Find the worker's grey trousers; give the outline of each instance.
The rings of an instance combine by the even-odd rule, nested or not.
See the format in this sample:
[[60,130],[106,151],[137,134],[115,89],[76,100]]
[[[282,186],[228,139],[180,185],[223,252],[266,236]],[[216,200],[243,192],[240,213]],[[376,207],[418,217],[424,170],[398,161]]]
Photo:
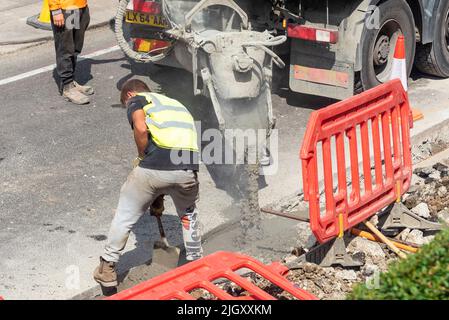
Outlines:
[[203,254],[196,202],[198,201],[199,189],[199,184],[196,172],[190,171],[163,171],[147,169],[137,167],[131,172],[121,190],[118,207],[109,232],[108,240],[103,257],[104,260],[117,263],[121,254],[125,247],[131,230],[136,223],[147,210],[154,201],[161,195],[169,195],[172,199],[174,203],[178,214],[182,221],[183,237],[186,250],[186,258],[190,261],[200,259]]
[[[62,10],[65,19],[65,23],[64,27],[58,27],[54,25],[52,14],[51,17],[51,22],[54,38],[56,54],[56,70],[58,77],[58,84],[61,94],[64,86],[70,83],[74,80],[74,76],[77,63],[77,59],[81,52],[84,44],[85,31],[87,30],[90,22],[89,6],[84,8],[73,10]],[[80,21],[75,21],[72,19],[76,19]]]

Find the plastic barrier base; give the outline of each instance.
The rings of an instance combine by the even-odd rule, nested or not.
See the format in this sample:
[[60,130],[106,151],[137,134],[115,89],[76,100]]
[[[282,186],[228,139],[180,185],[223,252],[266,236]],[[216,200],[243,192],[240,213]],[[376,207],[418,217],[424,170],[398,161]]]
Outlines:
[[321,244],[313,248],[308,252],[289,264],[289,267],[293,269],[298,265],[307,262],[313,263],[321,266],[322,267],[326,267],[341,266],[347,268],[352,268],[359,267],[363,266],[363,262],[356,259],[351,255],[346,252],[346,246],[343,238],[337,238],[333,240],[323,244]]
[[381,225],[381,230],[387,232],[393,229],[401,229],[405,228],[416,229],[427,231],[437,231],[443,229],[443,225],[439,223],[431,222],[415,214],[408,209],[404,204],[400,203],[395,203],[390,211],[386,213],[386,218]]
[[[282,276],[288,271],[288,268],[278,262],[267,266],[252,258],[239,254],[227,252],[218,252],[199,260],[188,264],[173,270],[141,284],[133,288],[126,290],[108,298],[108,300],[193,300],[195,299],[191,292],[200,289],[205,290],[220,300],[275,300],[277,299],[254,284],[246,278],[241,276],[244,269],[245,273],[253,272],[257,274],[282,290],[289,293],[296,298],[300,300],[317,300],[315,296],[295,286]],[[245,296],[234,297],[215,284],[224,280],[231,281],[246,291]]]

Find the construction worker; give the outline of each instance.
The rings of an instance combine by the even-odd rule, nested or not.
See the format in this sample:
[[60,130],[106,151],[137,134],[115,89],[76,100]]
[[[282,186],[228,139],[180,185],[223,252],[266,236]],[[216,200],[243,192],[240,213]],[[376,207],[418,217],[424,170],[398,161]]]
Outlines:
[[80,105],[89,103],[88,95],[92,95],[94,92],[93,87],[80,85],[74,80],[74,76],[77,62],[77,58],[83,48],[85,32],[89,24],[90,20],[89,8],[87,4],[87,0],[49,0],[49,8],[51,12],[51,23],[54,37],[56,56],[56,69],[58,77],[58,84],[61,95],[67,100]]
[[202,258],[203,253],[201,241],[196,203],[199,195],[199,186],[197,174],[199,168],[198,161],[198,148],[197,133],[193,117],[185,107],[179,102],[160,94],[152,93],[146,84],[139,80],[129,80],[123,85],[121,93],[121,103],[126,105],[129,122],[133,130],[138,152],[138,157],[135,161],[136,166],[121,189],[120,197],[117,210],[113,219],[104,253],[100,258],[100,264],[94,272],[94,279],[104,287],[112,287],[117,286],[117,276],[115,267],[120,255],[125,247],[130,231],[139,219],[151,205],[162,206],[156,203],[166,194],[172,198],[178,214],[181,219],[187,260],[192,261]]

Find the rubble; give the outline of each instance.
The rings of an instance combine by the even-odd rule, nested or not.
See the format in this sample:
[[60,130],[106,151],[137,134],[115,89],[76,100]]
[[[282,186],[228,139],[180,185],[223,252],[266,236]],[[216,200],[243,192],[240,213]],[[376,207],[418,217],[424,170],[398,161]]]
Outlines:
[[448,191],[449,185],[449,166],[446,165],[440,162],[432,166],[415,169],[412,181],[413,184],[405,197],[404,203],[408,209],[424,218],[434,221],[438,221],[438,213],[443,210],[449,207],[449,195]]
[[438,196],[441,197],[442,197],[446,196],[448,191],[446,187],[445,186],[441,186],[438,190],[437,193],[438,191]]
[[427,204],[422,202],[415,207],[411,209],[411,211],[419,216],[427,219],[431,217],[430,212],[430,211]]
[[425,167],[423,168],[418,168],[414,170],[414,174],[421,178],[425,179],[429,177],[435,170],[432,168]]
[[419,230],[412,230],[407,236],[405,239],[405,241],[421,246],[425,244],[425,241],[423,232]]
[[385,253],[380,244],[360,237],[358,237],[353,239],[350,243],[348,247],[348,252],[353,253],[359,252],[363,252],[367,255],[372,257],[375,260],[385,259]]
[[397,237],[398,239],[402,241],[406,241],[408,236],[410,235],[411,229],[407,228],[403,230]]
[[335,275],[336,277],[344,280],[355,281],[357,280],[357,275],[355,271],[353,270],[338,270]]
[[[362,282],[371,283],[378,273],[387,271],[390,263],[399,259],[385,244],[372,241],[359,237],[350,237],[347,242],[347,252],[354,256],[358,255],[365,264],[359,269],[346,269],[339,267],[332,267],[326,268],[310,263],[304,263],[297,265],[287,273],[286,278],[300,288],[310,292],[320,299],[329,300],[335,300],[344,299],[353,289],[354,285]],[[404,203],[411,211],[424,218],[433,221],[442,220],[449,224],[449,167],[441,162],[429,167],[419,168],[414,171],[412,185],[404,198]],[[434,236],[426,236],[423,231],[414,229],[404,229],[397,235],[395,239],[419,246],[427,244],[433,240]],[[268,293],[279,299],[295,299],[257,274],[251,273],[246,278]],[[303,223],[297,225],[298,239],[298,244],[302,248],[312,248],[316,241],[307,224]],[[223,290],[236,297],[246,296],[247,292],[231,282],[227,282],[219,285]],[[287,212],[304,210],[303,205],[304,200],[296,195],[295,201],[286,202],[281,208]],[[284,262],[291,265],[298,257],[294,255],[285,257]],[[207,292],[199,296],[204,299],[214,299],[213,295]]]
[[445,210],[443,210],[439,212],[438,212],[437,216],[439,220],[440,220],[448,225],[449,225],[449,212],[446,208]]

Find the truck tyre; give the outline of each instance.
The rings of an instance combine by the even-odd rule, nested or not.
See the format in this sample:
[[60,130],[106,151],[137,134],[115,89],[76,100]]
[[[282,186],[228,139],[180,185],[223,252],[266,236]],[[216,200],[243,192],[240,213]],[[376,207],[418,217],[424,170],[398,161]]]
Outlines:
[[361,62],[362,68],[360,72],[356,73],[355,84],[355,92],[358,93],[372,88],[382,83],[389,81],[391,76],[391,70],[395,48],[398,36],[404,34],[406,44],[407,66],[408,76],[412,69],[416,46],[415,24],[412,11],[408,5],[404,0],[388,0],[379,5],[377,12],[373,12],[373,15],[377,15],[377,18],[373,17],[373,22],[377,19],[379,23],[377,28],[371,27],[372,24],[365,23],[360,43],[361,53]]
[[437,9],[436,25],[434,32],[433,43],[424,44],[418,44],[415,64],[418,70],[425,73],[439,77],[449,77],[449,1],[441,1],[438,10]]

